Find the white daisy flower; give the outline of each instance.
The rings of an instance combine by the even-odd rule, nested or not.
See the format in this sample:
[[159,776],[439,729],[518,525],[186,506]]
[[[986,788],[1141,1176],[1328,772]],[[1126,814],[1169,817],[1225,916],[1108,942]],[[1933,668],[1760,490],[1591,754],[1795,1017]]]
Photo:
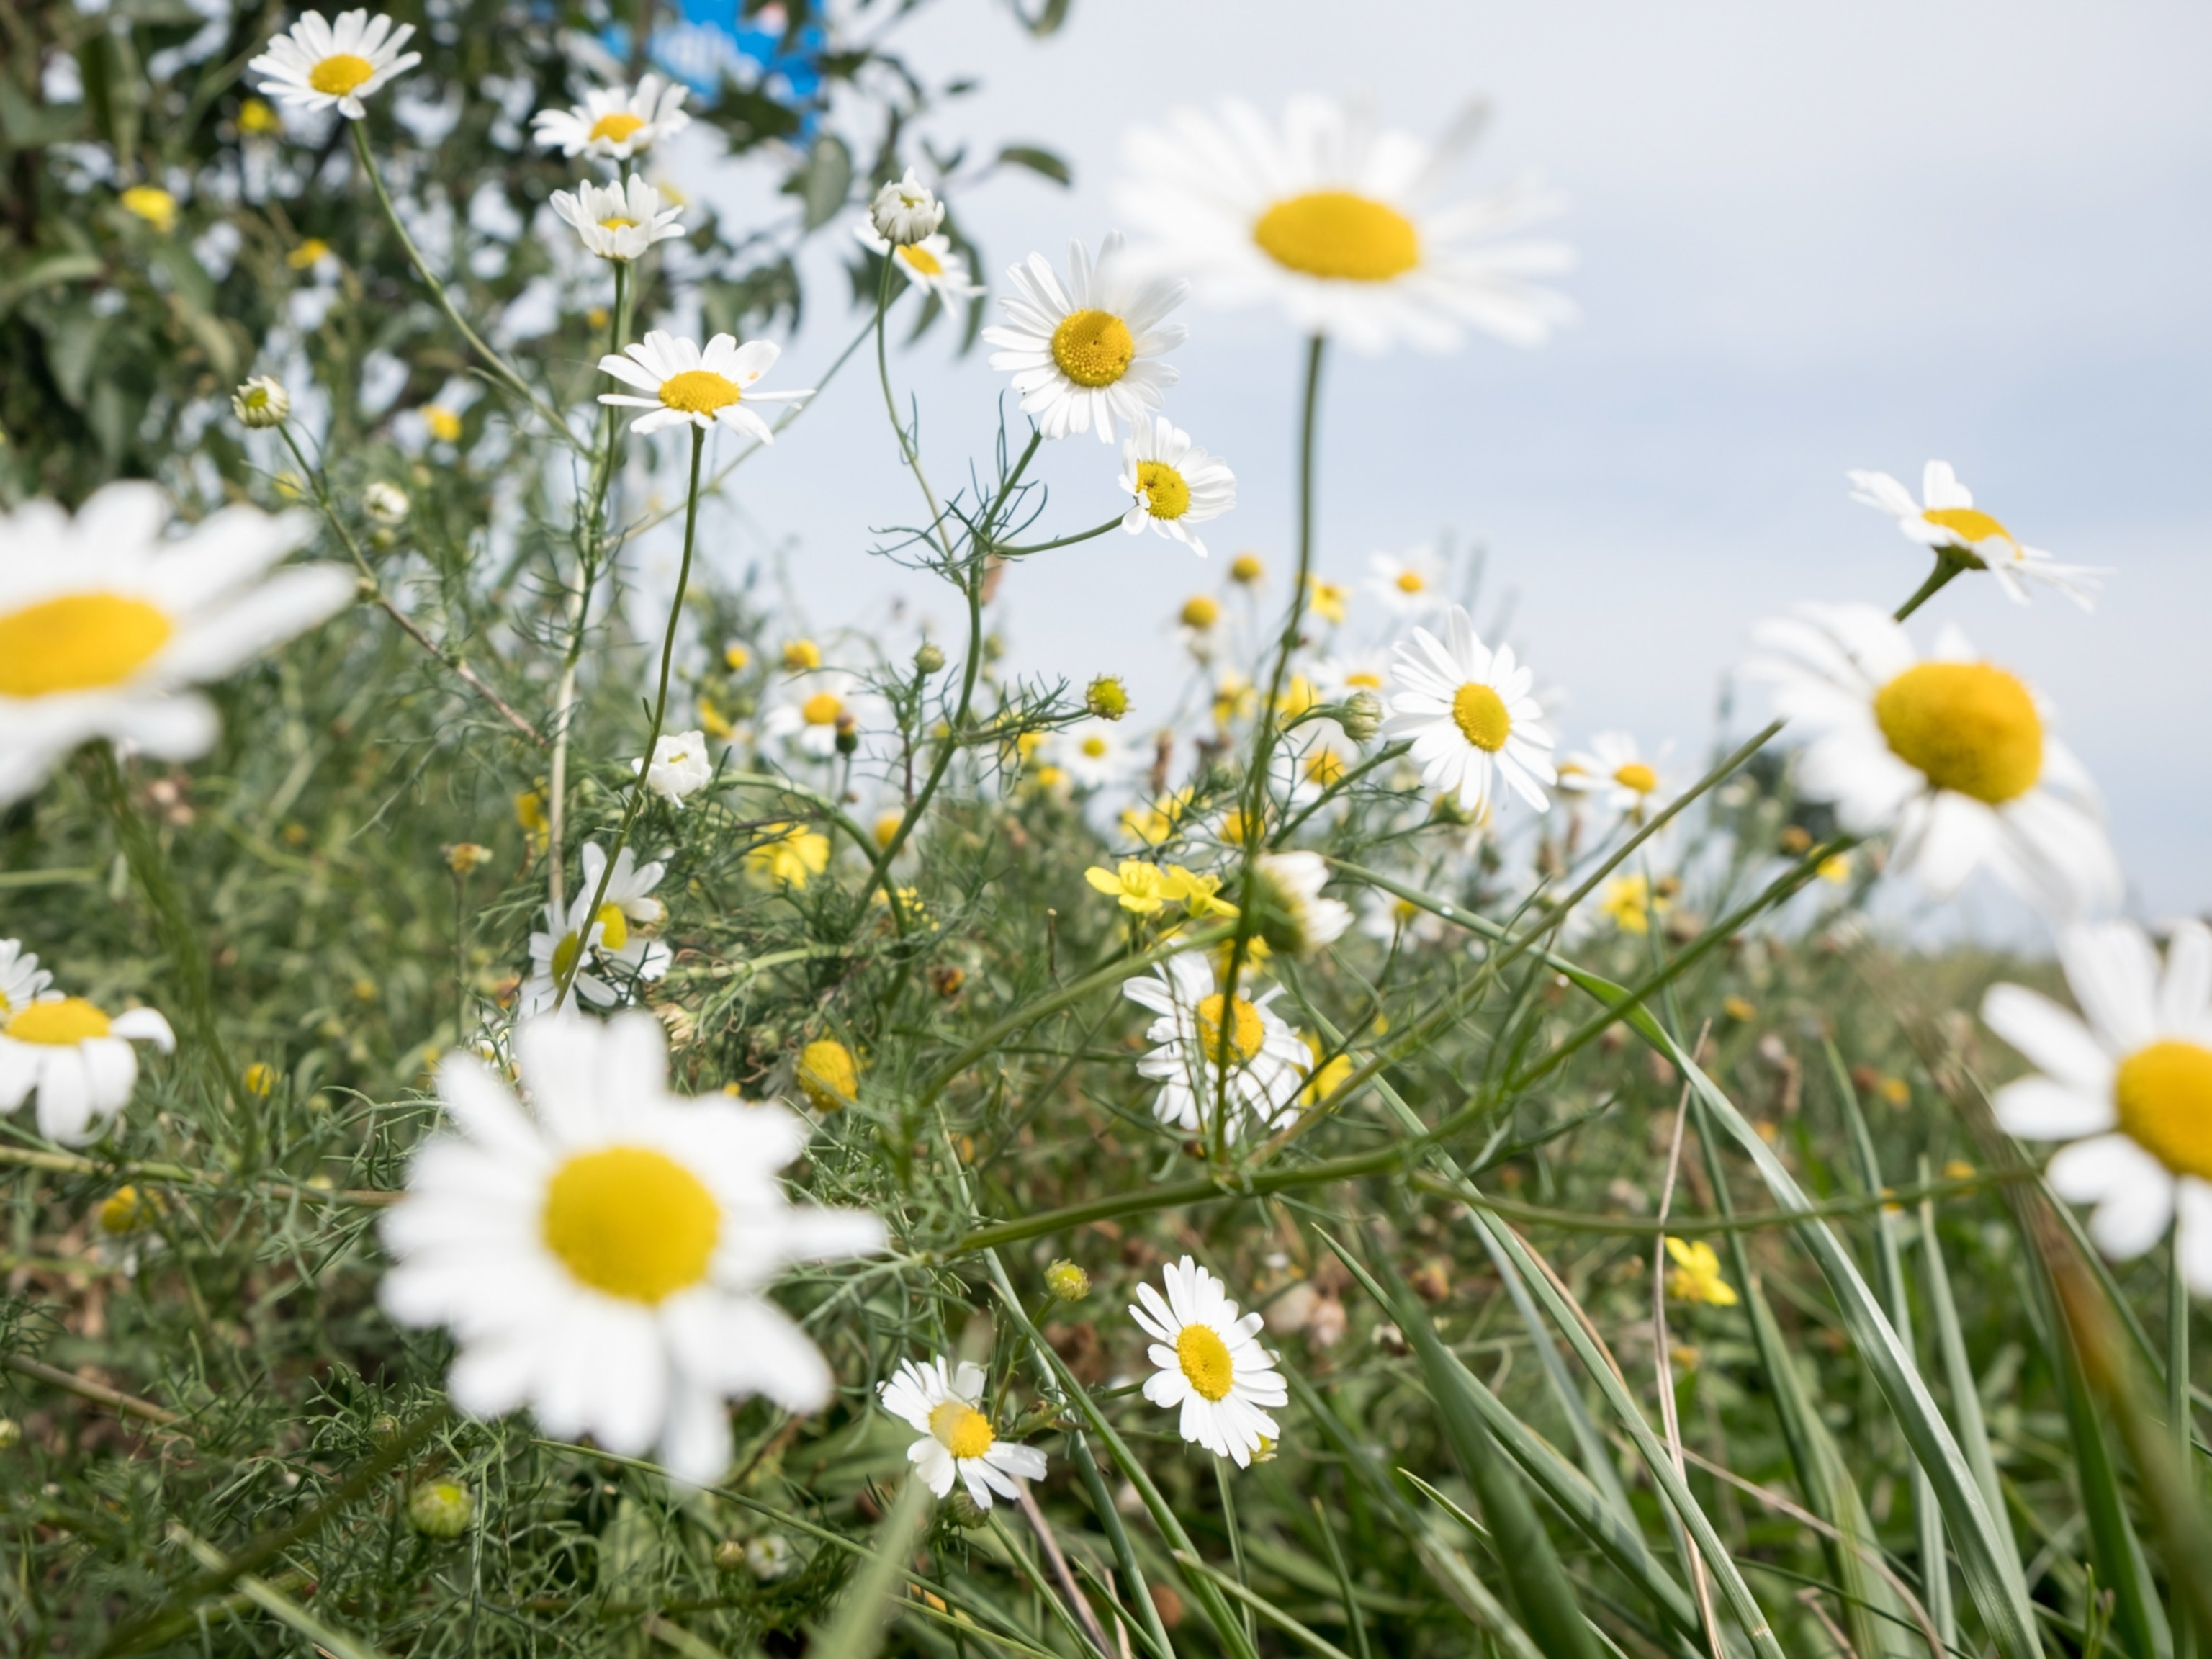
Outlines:
[[1081,240],[1071,240],[1069,280],[1064,284],[1041,252],[1007,271],[1013,291],[1000,299],[1009,322],[981,330],[982,338],[1001,349],[989,359],[992,368],[1012,373],[1012,387],[1022,396],[1021,407],[1048,440],[1096,428],[1102,441],[1114,441],[1115,417],[1139,429],[1179,376],[1161,357],[1187,337],[1186,327],[1164,320],[1188,293],[1187,283],[1138,279],[1128,271],[1118,232],[1105,238],[1094,267]]
[[1159,535],[1182,542],[1203,558],[1206,546],[1187,526],[1215,518],[1236,505],[1235,477],[1226,464],[1194,445],[1188,435],[1163,416],[1137,423],[1123,445],[1120,487],[1131,495],[1133,502],[1122,520],[1122,529],[1134,536],[1149,526]]
[[812,395],[811,390],[767,392],[750,390],[780,356],[780,347],[769,341],[750,341],[740,346],[732,335],[717,333],[702,349],[691,340],[655,330],[620,354],[602,356],[599,369],[653,396],[601,393],[600,404],[650,410],[632,422],[630,431],[641,434],[688,422],[708,430],[718,422],[763,443],[772,442],[775,435],[766,421],[744,404],[750,403],[795,402]]
[[860,735],[888,730],[890,713],[883,700],[867,690],[858,677],[836,670],[818,670],[794,679],[762,717],[760,728],[764,735],[783,738],[803,752],[823,760],[836,753],[840,733]]
[[1088,788],[1111,787],[1140,769],[1145,759],[1117,723],[1094,718],[1075,723],[1056,736],[1050,747],[1053,758],[1078,786]]
[[1353,914],[1346,903],[1321,896],[1329,877],[1326,862],[1319,854],[1307,851],[1263,854],[1257,861],[1258,890],[1256,896],[1261,935],[1272,950],[1291,957],[1304,957],[1340,938],[1351,926]]
[[45,973],[18,970],[16,988],[28,992],[21,1003],[9,997],[10,1011],[0,1028],[0,1114],[11,1114],[35,1091],[39,1130],[46,1139],[64,1144],[82,1144],[94,1139],[97,1127],[129,1102],[138,1074],[133,1042],[151,1042],[165,1053],[174,1050],[174,1036],[164,1017],[151,1008],[137,1008],[112,1018],[88,1000],[45,990]]
[[2023,544],[1996,519],[1974,507],[1973,497],[1947,461],[1929,460],[1923,470],[1923,501],[1916,501],[1905,485],[1887,473],[1863,471],[1848,471],[1853,499],[1893,514],[1906,538],[1940,554],[1948,554],[1972,568],[1988,569],[2015,603],[2028,603],[2027,581],[2038,581],[2056,589],[2086,611],[2092,610],[2106,569],[2062,563],[2045,552]]
[[1389,659],[1382,651],[1353,651],[1324,657],[1316,661],[1310,673],[1313,683],[1325,702],[1341,702],[1360,690],[1382,695],[1389,685]]
[[[1160,1122],[1195,1134],[1209,1121],[1222,1073],[1218,1060],[1224,1047],[1224,1003],[1209,960],[1203,952],[1184,951],[1156,966],[1152,975],[1132,978],[1122,986],[1125,996],[1158,1014],[1146,1033],[1155,1048],[1137,1063],[1139,1075],[1161,1084],[1152,1110]],[[1279,1127],[1297,1115],[1297,1098],[1311,1057],[1291,1028],[1267,1006],[1280,991],[1273,987],[1255,1000],[1243,994],[1251,979],[1249,965],[1232,1006],[1227,1010],[1228,1094],[1230,1104],[1252,1115],[1265,1129]],[[1239,1133],[1241,1114],[1232,1111],[1226,1132],[1232,1139]]]
[[[581,851],[582,879],[563,917],[548,904],[545,931],[531,933],[532,972],[520,990],[517,1017],[526,1018],[561,1007],[573,1010],[583,1002],[606,1008],[623,1003],[635,983],[660,979],[673,959],[668,947],[636,931],[659,922],[665,913],[659,901],[649,896],[665,872],[659,860],[639,866],[628,846],[619,853],[595,917],[589,915],[606,862],[603,848],[587,842]],[[568,994],[561,992],[563,976],[571,976]]]
[[1984,865],[2014,891],[2063,917],[2116,904],[2123,885],[2118,864],[2094,808],[2094,792],[2078,763],[2046,730],[2046,714],[2030,689],[2008,672],[1980,659],[1956,629],[1944,629],[1929,659],[1922,660],[1902,625],[1873,605],[1802,606],[1794,617],[1765,622],[1753,635],[1763,653],[1745,666],[1747,675],[1773,682],[1777,712],[1808,728],[1797,781],[1808,797],[1833,802],[1844,827],[1857,835],[1895,830],[1894,866],[1914,871],[1930,894],[1946,896]]
[[532,117],[533,137],[543,148],[558,148],[570,159],[582,153],[619,161],[629,159],[687,126],[690,118],[682,109],[689,88],[654,74],[646,74],[633,92],[617,87],[587,91],[581,106],[540,111]]
[[2141,1255],[2179,1218],[2178,1250],[2182,1277],[2193,1291],[2212,1293],[2212,931],[2191,920],[2172,928],[2162,974],[2156,949],[2140,928],[2125,921],[2067,928],[2060,933],[2059,951],[2074,997],[2087,1021],[2024,987],[2003,984],[1991,988],[1982,1006],[1984,1021],[2041,1071],[1998,1090],[1992,1102],[2001,1127],[2024,1139],[2069,1141],[2047,1166],[2051,1188],[2069,1201],[2096,1205],[2087,1229],[2102,1251],[2118,1260]]
[[710,782],[714,771],[703,731],[695,730],[679,734],[663,734],[656,743],[649,769],[641,758],[632,760],[633,772],[645,771],[647,789],[679,808],[685,797]]
[[879,238],[896,245],[916,245],[936,234],[947,211],[928,186],[921,181],[915,169],[910,165],[899,180],[887,182],[876,191],[870,206],[868,226]]
[[18,939],[0,939],[0,1023],[9,1015],[41,997],[52,984],[52,974],[38,967],[38,957],[23,952]]
[[421,54],[400,51],[415,32],[413,25],[395,25],[392,18],[358,9],[340,14],[334,24],[319,12],[308,11],[247,65],[249,71],[263,76],[258,89],[289,107],[313,111],[334,108],[343,117],[357,121],[366,117],[363,99],[421,61]]
[[1147,1355],[1158,1369],[1144,1383],[1145,1398],[1163,1408],[1181,1408],[1179,1430],[1184,1439],[1247,1468],[1265,1442],[1279,1439],[1280,1430],[1268,1409],[1287,1405],[1287,1384],[1273,1366],[1275,1356],[1255,1340],[1265,1322],[1260,1312],[1242,1316],[1219,1281],[1187,1255],[1164,1268],[1164,1297],[1149,1284],[1139,1284],[1131,1316],[1152,1341]]
[[1558,764],[1558,787],[1563,791],[1590,798],[1607,811],[1637,819],[1656,803],[1662,781],[1655,765],[1643,757],[1633,736],[1622,732],[1604,732],[1592,738],[1589,750],[1570,752]]
[[786,1264],[869,1254],[885,1247],[884,1224],[868,1212],[791,1206],[775,1174],[805,1150],[808,1127],[779,1104],[751,1105],[718,1094],[687,1101],[667,1092],[665,1036],[658,1020],[640,1011],[607,1023],[556,1018],[523,1024],[514,1042],[527,1107],[474,1057],[453,1054],[439,1066],[437,1085],[457,1133],[435,1135],[412,1157],[405,1198],[386,1216],[381,1237],[398,1263],[383,1279],[379,1299],[401,1324],[448,1327],[459,1348],[447,1385],[457,1406],[487,1419],[529,1405],[549,1436],[590,1435],[610,1452],[635,1457],[653,1450],[677,1478],[704,1485],[726,1468],[732,1445],[724,1401],[762,1394],[787,1412],[812,1412],[830,1400],[835,1378],[812,1342],[763,1293]]
[[174,539],[164,538],[171,516],[161,491],[151,483],[126,481],[98,489],[72,517],[50,501],[30,501],[0,522],[0,804],[29,793],[66,754],[88,739],[108,737],[166,760],[192,759],[212,747],[219,729],[213,705],[185,687],[222,678],[237,667],[341,609],[356,593],[356,577],[333,564],[316,564],[264,574],[313,534],[313,520],[302,512],[273,516],[244,505],[214,512]]
[[1276,303],[1300,331],[1337,337],[1361,351],[1376,352],[1401,341],[1430,351],[1456,348],[1468,325],[1517,344],[1537,344],[1573,313],[1565,298],[1526,279],[1567,269],[1572,255],[1559,243],[1481,240],[1559,210],[1556,198],[1530,182],[1449,207],[1432,204],[1442,179],[1474,135],[1470,126],[1437,146],[1400,129],[1376,130],[1364,108],[1310,96],[1291,100],[1279,132],[1248,104],[1229,102],[1216,119],[1187,109],[1172,115],[1165,130],[1139,130],[1129,138],[1127,155],[1137,175],[1116,191],[1125,217],[1158,239],[1152,253],[1164,267],[1192,273],[1200,289],[1221,304]]
[[1368,558],[1370,574],[1364,585],[1394,617],[1408,619],[1431,615],[1445,603],[1443,584],[1447,574],[1444,562],[1432,549],[1423,544],[1397,556],[1377,551]]
[[589,181],[580,182],[574,192],[556,191],[550,198],[555,212],[576,230],[586,250],[602,259],[624,263],[634,261],[657,242],[684,235],[680,205],[663,207],[660,191],[641,177],[634,173],[624,180],[605,187]]
[[1557,781],[1550,753],[1554,739],[1539,723],[1542,709],[1529,695],[1534,672],[1516,661],[1510,645],[1490,650],[1478,639],[1465,608],[1454,604],[1447,615],[1448,643],[1420,628],[1397,648],[1390,671],[1396,690],[1385,701],[1389,714],[1381,728],[1385,739],[1409,738],[1425,786],[1454,793],[1462,811],[1484,817],[1493,796],[1493,773],[1538,811],[1548,805],[1541,786]]
[[944,1498],[958,1479],[980,1510],[992,1508],[994,1492],[1011,1498],[1019,1496],[1016,1479],[1036,1480],[1044,1477],[1048,1462],[1042,1450],[997,1439],[989,1417],[979,1408],[986,1384],[985,1370],[966,1361],[949,1371],[946,1360],[937,1357],[926,1366],[902,1360],[896,1376],[878,1386],[883,1407],[922,1433],[910,1447],[908,1459],[936,1498]]
[[954,300],[969,298],[985,292],[982,287],[971,282],[965,258],[953,251],[950,239],[939,233],[908,243],[893,243],[877,234],[871,222],[864,221],[854,227],[858,240],[878,254],[887,257],[908,283],[948,303]]

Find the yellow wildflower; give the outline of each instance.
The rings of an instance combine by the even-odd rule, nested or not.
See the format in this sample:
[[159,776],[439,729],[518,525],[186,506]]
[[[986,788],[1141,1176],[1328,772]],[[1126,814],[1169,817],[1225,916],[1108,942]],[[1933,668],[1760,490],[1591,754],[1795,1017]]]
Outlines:
[[1167,901],[1183,904],[1188,915],[1195,919],[1236,916],[1238,913],[1236,906],[1218,896],[1223,880],[1218,875],[1197,873],[1178,865],[1171,865],[1165,870],[1161,886],[1162,895]]
[[517,793],[513,799],[518,823],[531,836],[541,836],[548,833],[550,827],[546,799],[542,791],[532,789]]
[[147,223],[160,234],[167,234],[174,228],[179,211],[176,198],[167,191],[151,185],[136,185],[121,191],[119,202],[125,210]]
[[811,639],[798,638],[786,642],[781,650],[781,665],[787,672],[796,673],[817,669],[821,666],[822,658],[819,647]]
[[1086,881],[1098,892],[1115,897],[1121,908],[1143,916],[1157,913],[1167,900],[1163,891],[1162,872],[1157,866],[1137,860],[1122,860],[1115,872],[1094,866],[1085,872]]
[[1652,913],[1664,914],[1670,907],[1670,901],[1664,892],[1653,894],[1645,878],[1638,874],[1610,879],[1604,890],[1598,907],[1620,931],[1641,936],[1648,934]]
[[1727,1018],[1735,1022],[1747,1024],[1756,1018],[1756,1007],[1747,1000],[1738,995],[1729,995],[1723,998],[1722,1006],[1723,1012]]
[[1355,1070],[1354,1063],[1348,1054],[1339,1054],[1325,1064],[1322,1064],[1322,1045],[1312,1034],[1300,1033],[1301,1038],[1313,1056],[1315,1066],[1299,1097],[1301,1105],[1313,1107],[1328,1099]]
[[747,667],[751,659],[747,647],[741,643],[733,642],[726,646],[723,656],[726,668],[732,672],[740,672]]
[[1832,884],[1840,884],[1850,879],[1852,867],[1850,857],[1848,853],[1837,853],[1822,860],[1817,867],[1817,873],[1820,879]]
[[1668,1255],[1678,1265],[1668,1277],[1668,1292],[1677,1298],[1721,1307],[1735,1306],[1738,1301],[1738,1294],[1722,1275],[1717,1256],[1712,1247],[1702,1240],[1686,1241],[1669,1236],[1664,1240]]
[[1180,612],[1180,623],[1194,632],[1206,632],[1213,628],[1218,621],[1221,614],[1219,603],[1209,595],[1194,595],[1186,601]]
[[1341,624],[1346,617],[1350,591],[1342,585],[1327,581],[1317,576],[1310,577],[1309,602],[1313,611],[1325,621],[1334,624]]
[[260,98],[250,98],[245,100],[239,112],[237,125],[240,134],[250,137],[268,137],[281,130],[281,118],[272,106]]
[[438,404],[425,404],[420,411],[432,438],[437,441],[449,443],[457,442],[462,434],[463,426],[460,414],[452,410]]
[[746,852],[745,860],[755,874],[775,884],[798,889],[805,889],[811,877],[826,870],[831,851],[827,836],[796,823],[771,823],[763,827],[764,839]]
[[820,1039],[805,1045],[795,1075],[802,1091],[818,1110],[833,1111],[856,1100],[858,1068],[854,1056],[844,1045],[832,1039]]
[[736,735],[736,728],[708,696],[702,694],[697,700],[697,714],[701,728],[708,737],[723,741],[732,740]]
[[277,1081],[277,1074],[274,1068],[264,1062],[256,1061],[246,1066],[242,1079],[243,1086],[248,1093],[258,1098],[266,1099],[273,1093]]
[[295,270],[305,270],[312,268],[332,252],[330,245],[319,238],[307,238],[289,251],[286,257],[287,264]]

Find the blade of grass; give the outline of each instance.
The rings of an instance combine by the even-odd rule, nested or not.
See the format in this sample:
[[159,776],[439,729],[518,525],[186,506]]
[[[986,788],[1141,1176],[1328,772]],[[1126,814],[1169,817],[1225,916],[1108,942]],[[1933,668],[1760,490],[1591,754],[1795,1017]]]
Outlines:
[[1179,1553],[1174,1558],[1185,1571],[1204,1575],[1249,1611],[1279,1626],[1302,1644],[1327,1659],[1351,1659],[1351,1656],[1242,1583],[1194,1556],[1187,1556]]
[[1333,1571],[1338,1581],[1348,1630],[1359,1659],[1371,1659],[1364,1617],[1360,1612],[1348,1567],[1325,1507],[1317,1495],[1310,1500],[1317,1528],[1322,1536]]

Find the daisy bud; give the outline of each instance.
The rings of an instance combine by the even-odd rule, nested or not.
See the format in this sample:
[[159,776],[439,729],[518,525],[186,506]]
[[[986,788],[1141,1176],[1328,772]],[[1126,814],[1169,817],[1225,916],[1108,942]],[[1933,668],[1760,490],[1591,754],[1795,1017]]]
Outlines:
[[1091,1287],[1088,1275],[1080,1267],[1070,1260],[1060,1259],[1052,1262],[1045,1272],[1044,1278],[1048,1291],[1058,1300],[1073,1303],[1082,1300],[1090,1294]]
[[363,489],[362,508],[370,519],[385,526],[395,526],[405,521],[410,509],[410,502],[405,492],[395,485],[378,480]]
[[19,1443],[21,1438],[21,1429],[19,1423],[9,1418],[0,1418],[0,1451],[11,1449]]
[[712,1559],[718,1571],[726,1573],[733,1573],[746,1567],[747,1545],[744,1540],[726,1539],[717,1544]]
[[1232,580],[1243,586],[1253,586],[1264,580],[1265,568],[1263,561],[1255,553],[1243,552],[1236,556],[1230,567],[1230,574]]
[[1094,679],[1086,690],[1085,708],[1095,717],[1117,722],[1127,714],[1129,704],[1126,689],[1119,679],[1112,677],[1102,676]]
[[265,429],[281,425],[288,417],[291,408],[288,392],[279,381],[270,376],[254,376],[238,387],[233,396],[234,414],[250,429]]
[[409,1498],[407,1510],[409,1522],[419,1533],[428,1538],[445,1540],[458,1538],[468,1529],[473,1514],[473,1501],[468,1488],[453,1480],[437,1480],[418,1486]]
[[945,1506],[948,1516],[955,1525],[967,1530],[978,1530],[989,1525],[989,1512],[979,1506],[964,1488],[955,1491]]
[[1256,907],[1259,936],[1272,951],[1300,957],[1338,939],[1350,925],[1352,913],[1343,902],[1321,896],[1321,890],[1328,878],[1328,866],[1318,854],[1307,852],[1263,854],[1258,861]]
[[833,742],[836,751],[841,755],[850,756],[857,752],[860,744],[860,734],[857,722],[849,713],[842,713],[836,719]]
[[117,1188],[99,1207],[98,1220],[101,1231],[111,1236],[125,1236],[150,1224],[156,1212],[156,1200],[131,1185]]
[[935,674],[945,667],[946,659],[943,651],[933,643],[924,642],[915,653],[914,663],[918,672],[925,676]]
[[942,223],[946,209],[919,179],[914,168],[909,166],[902,179],[887,183],[877,191],[870,209],[870,219],[878,234],[893,245],[905,246],[917,243],[937,232]]
[[1379,732],[1383,715],[1382,702],[1371,690],[1360,690],[1346,701],[1337,720],[1346,736],[1355,743],[1364,744],[1372,740]]
[[793,1553],[788,1540],[780,1534],[770,1534],[748,1540],[743,1547],[744,1562],[748,1570],[758,1582],[768,1583],[785,1577],[793,1566]]

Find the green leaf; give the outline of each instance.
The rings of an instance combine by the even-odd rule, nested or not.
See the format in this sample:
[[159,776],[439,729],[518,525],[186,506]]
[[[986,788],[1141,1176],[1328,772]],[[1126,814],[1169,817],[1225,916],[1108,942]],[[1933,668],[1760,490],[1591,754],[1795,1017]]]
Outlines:
[[105,264],[97,255],[86,252],[57,251],[34,256],[0,277],[0,319],[4,319],[22,300],[44,290],[99,276]]
[[909,1476],[881,1527],[868,1563],[848,1589],[830,1626],[808,1650],[820,1659],[872,1659],[881,1645],[886,1623],[898,1606],[905,1576],[905,1565],[928,1517],[931,1504],[926,1486],[918,1477]]
[[1073,174],[1069,164],[1055,153],[1037,146],[1024,144],[1003,146],[996,158],[999,164],[1021,167],[1065,187],[1072,185]]

